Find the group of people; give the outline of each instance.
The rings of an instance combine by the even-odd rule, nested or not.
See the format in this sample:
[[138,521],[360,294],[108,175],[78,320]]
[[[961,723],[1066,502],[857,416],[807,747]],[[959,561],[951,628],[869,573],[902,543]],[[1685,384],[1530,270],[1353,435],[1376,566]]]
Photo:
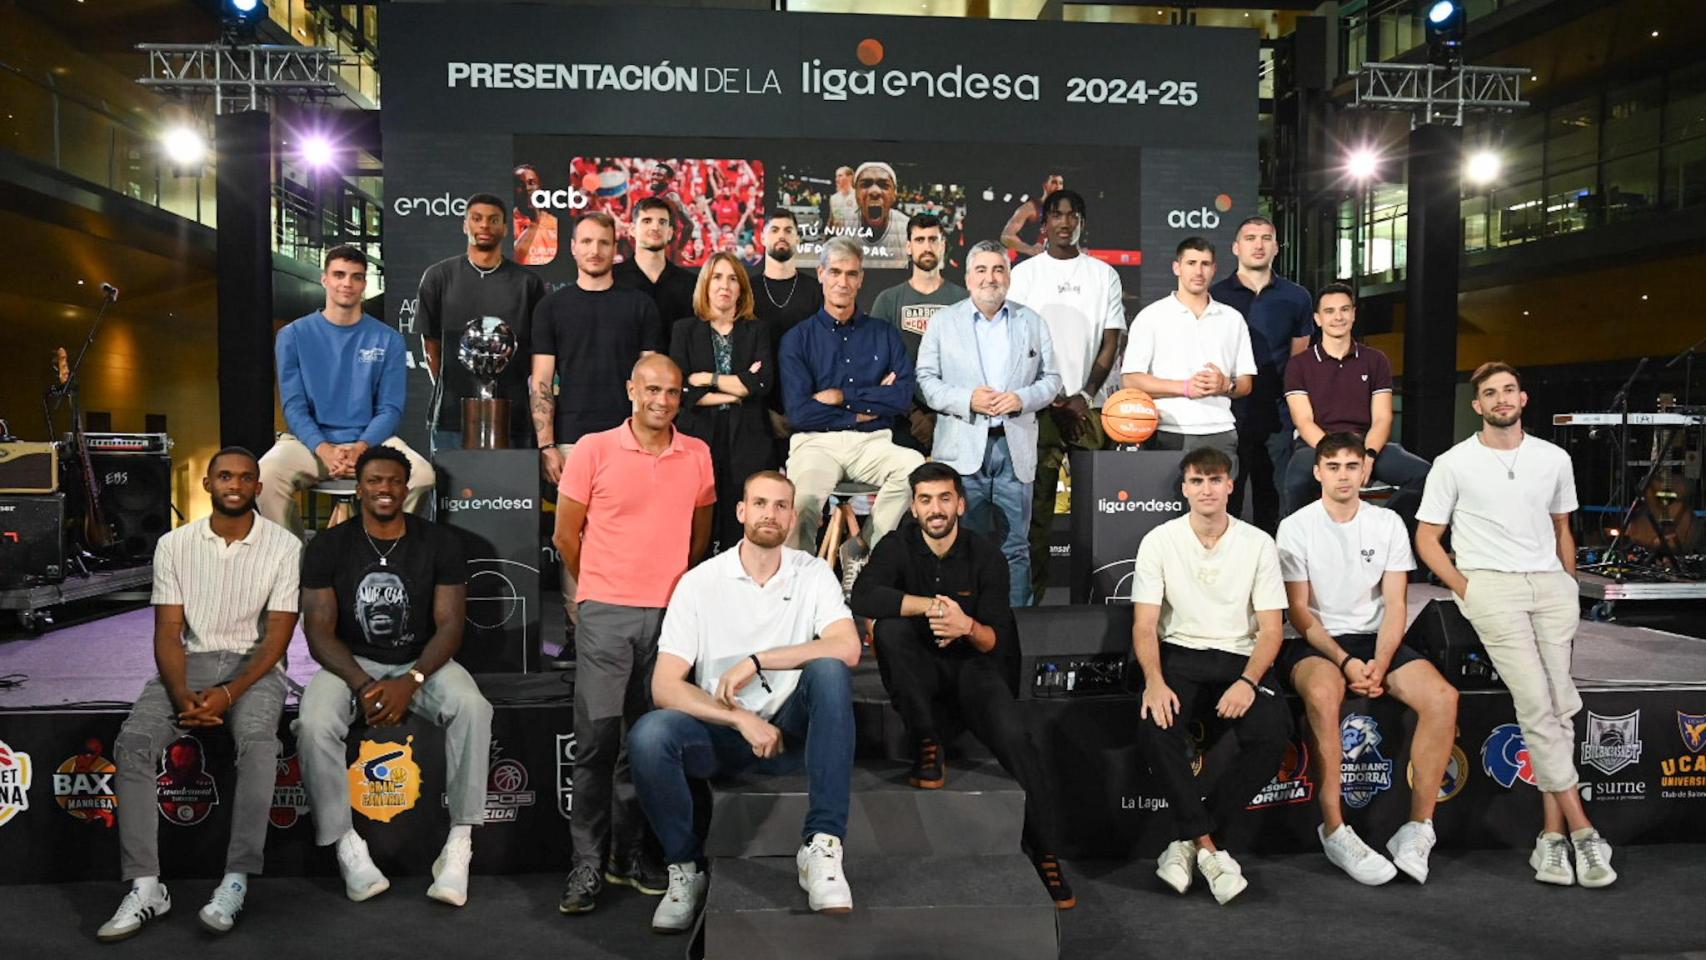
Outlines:
[[[941,225],[919,216],[908,222],[909,281],[878,297],[879,318],[859,310],[863,250],[847,237],[828,242],[813,278],[795,268],[798,226],[785,214],[765,222],[762,271],[713,255],[695,277],[670,263],[668,204],[635,205],[635,256],[618,268],[610,217],[588,213],[572,229],[578,281],[549,294],[501,252],[506,210],[495,196],[469,198],[466,251],[426,271],[419,312],[443,411],[467,385],[442,358],[462,316],[512,317],[532,364],[507,372],[502,388],[527,398],[513,440],[536,445],[558,496],[554,530],[576,663],[573,854],[558,909],[585,914],[611,883],[659,897],[654,930],[687,931],[709,884],[691,781],[730,773],[805,770],[810,801],[796,861],[811,910],[851,910],[843,857],[855,739],[850,674],[862,652],[855,616],[868,621],[882,680],[915,748],[909,783],[932,790],[947,780],[940,721],[957,716],[1027,792],[1023,845],[1056,906],[1076,903],[1059,861],[1054,789],[1015,702],[1019,643],[1013,608],[1032,601],[1047,551],[1028,548],[1065,447],[1103,444],[1095,403],[1113,370],[1125,324],[1117,275],[1074,247],[1085,217],[1083,198],[1061,189],[1043,202],[1045,252],[1013,268],[1001,244],[975,244],[961,289],[940,276]],[[1136,552],[1133,645],[1143,679],[1139,741],[1176,825],[1157,875],[1182,894],[1198,872],[1222,904],[1248,885],[1234,856],[1250,799],[1276,772],[1293,727],[1281,690],[1299,694],[1315,740],[1326,856],[1361,883],[1428,876],[1433,806],[1455,736],[1456,690],[1402,643],[1412,538],[1397,512],[1361,500],[1362,486],[1388,469],[1421,474],[1415,553],[1454,594],[1510,689],[1545,803],[1531,864],[1541,882],[1599,887],[1614,881],[1610,848],[1588,821],[1576,789],[1570,721],[1581,705],[1568,673],[1576,610],[1569,514],[1577,507],[1568,455],[1523,431],[1520,374],[1502,363],[1484,364],[1471,378],[1482,429],[1426,467],[1390,443],[1390,368],[1350,337],[1354,300],[1331,285],[1312,301],[1320,342],[1249,332],[1259,325],[1211,293],[1214,247],[1192,238],[1173,260],[1179,289],[1133,321],[1121,376],[1158,399],[1161,449],[1181,449],[1180,489],[1190,511],[1150,532]],[[456,906],[466,902],[473,827],[481,822],[492,709],[455,658],[465,617],[465,560],[454,532],[414,514],[433,483],[431,466],[394,435],[401,408],[402,335],[359,310],[366,258],[350,247],[327,253],[325,308],[284,328],[276,345],[288,432],[260,459],[238,447],[218,452],[204,480],[214,513],[162,537],[156,556],[156,677],[147,684],[117,743],[125,898],[99,937],[120,940],[169,909],[149,815],[155,755],[181,730],[231,723],[240,767],[226,875],[199,916],[210,931],[230,930],[261,857],[284,688],[279,662],[299,614],[319,672],[303,694],[297,733],[320,846],[331,846],[352,901],[389,887],[350,821],[345,740],[354,724],[396,725],[410,712],[444,727],[450,829],[427,895]],[[1379,854],[1356,836],[1339,807],[1342,699],[1390,694],[1417,712],[1411,817]],[[1307,471],[1313,492],[1293,484],[1277,537],[1236,517],[1239,461],[1256,448],[1232,405],[1276,398],[1262,376],[1282,376],[1294,426],[1285,474]],[[873,485],[869,558],[848,591],[812,549],[827,499],[847,479]],[[359,515],[298,545],[295,492],[328,477],[354,478]],[[1250,302],[1296,303],[1271,274],[1272,225],[1258,218],[1239,227],[1237,280],[1270,266]],[[1190,728],[1234,733],[1237,749],[1206,799],[1196,784]],[[460,441],[440,422],[436,445]]]

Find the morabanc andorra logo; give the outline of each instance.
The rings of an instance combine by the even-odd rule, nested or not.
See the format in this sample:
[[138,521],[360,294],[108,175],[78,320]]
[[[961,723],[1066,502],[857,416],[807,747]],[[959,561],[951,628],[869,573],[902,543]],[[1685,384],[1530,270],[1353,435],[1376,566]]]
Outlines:
[[1581,745],[1581,761],[1608,776],[1639,761],[1642,751],[1642,742],[1638,733],[1639,709],[1626,715],[1606,717],[1589,711],[1584,740]]

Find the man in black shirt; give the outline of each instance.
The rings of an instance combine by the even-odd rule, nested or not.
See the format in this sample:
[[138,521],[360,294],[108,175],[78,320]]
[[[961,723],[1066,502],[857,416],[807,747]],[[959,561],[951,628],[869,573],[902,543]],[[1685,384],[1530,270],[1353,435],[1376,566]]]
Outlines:
[[636,290],[654,299],[666,332],[678,320],[694,316],[693,298],[697,277],[696,273],[676,265],[669,256],[672,238],[678,228],[673,219],[674,214],[670,203],[658,197],[647,197],[637,202],[632,215],[633,257],[615,266],[612,272],[616,287]]
[[495,383],[495,396],[511,400],[510,445],[524,449],[531,444],[527,383],[531,360],[531,324],[534,310],[546,292],[536,273],[502,256],[501,243],[507,231],[507,216],[502,199],[482,192],[469,197],[463,227],[469,243],[464,253],[435,263],[423,273],[419,288],[416,324],[421,331],[428,369],[437,384],[432,407],[432,452],[462,447],[462,399],[478,395],[478,382],[458,358],[459,341],[466,325],[473,320],[494,316],[509,325],[516,338],[515,354]]
[[[782,336],[801,321],[818,313],[824,302],[821,284],[810,271],[799,271],[793,261],[798,251],[800,239],[796,217],[788,208],[778,206],[765,221],[761,236],[765,252],[762,268],[751,272],[756,317],[767,324],[773,356],[778,356]],[[785,439],[788,432],[782,405],[782,393],[779,383],[767,400],[773,429],[779,438]],[[785,443],[779,447],[779,460],[786,460],[787,448]]]
[[[323,667],[302,694],[297,732],[303,775],[313,808],[317,844],[334,845],[348,898],[360,902],[389,888],[351,824],[351,793],[345,741],[357,712],[371,729],[396,725],[410,712],[444,727],[447,779],[444,790],[453,827],[434,868],[428,896],[459,907],[466,902],[472,827],[483,823],[492,709],[467,671],[451,659],[460,646],[465,618],[466,574],[463,548],[454,530],[400,511],[410,468],[405,456],[390,447],[372,447],[356,462],[358,516],[316,535],[305,550],[301,577],[303,622],[311,654]],[[400,756],[370,758],[363,768],[374,791],[420,794],[421,783],[406,783],[413,765],[397,762]]]
[[1018,652],[1017,630],[1009,600],[1009,570],[999,546],[958,524],[966,505],[960,473],[945,464],[931,462],[918,467],[910,474],[912,516],[918,520],[879,542],[853,588],[850,606],[856,615],[874,619],[873,636],[882,681],[918,750],[909,783],[922,789],[939,789],[946,781],[937,721],[938,710],[957,716],[1027,791],[1024,844],[1058,909],[1069,909],[1077,903],[1054,854],[1055,803],[1040,757],[1028,735],[1013,694]]

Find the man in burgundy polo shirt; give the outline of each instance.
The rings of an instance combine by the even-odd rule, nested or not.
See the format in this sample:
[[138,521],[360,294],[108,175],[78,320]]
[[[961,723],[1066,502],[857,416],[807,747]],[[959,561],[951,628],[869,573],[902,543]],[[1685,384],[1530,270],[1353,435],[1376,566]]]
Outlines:
[[659,853],[637,803],[626,765],[625,730],[650,708],[649,687],[664,611],[677,580],[708,547],[716,493],[708,445],[673,428],[684,384],[681,370],[664,354],[646,354],[635,364],[626,385],[633,415],[619,427],[581,437],[563,465],[553,541],[567,570],[578,578],[579,617],[574,704],[575,762],[571,824],[572,864],[558,908],[564,913],[590,912],[605,881],[658,897],[668,888]]
[[1311,473],[1316,458],[1309,452],[1328,433],[1354,432],[1364,436],[1374,479],[1399,488],[1387,504],[1411,529],[1431,463],[1403,449],[1391,436],[1393,421],[1391,364],[1383,353],[1352,338],[1356,304],[1352,288],[1340,282],[1324,286],[1315,298],[1314,320],[1323,332],[1319,343],[1291,358],[1285,369],[1285,398],[1297,431],[1296,448],[1287,468],[1282,507],[1286,516],[1319,497],[1319,483]]

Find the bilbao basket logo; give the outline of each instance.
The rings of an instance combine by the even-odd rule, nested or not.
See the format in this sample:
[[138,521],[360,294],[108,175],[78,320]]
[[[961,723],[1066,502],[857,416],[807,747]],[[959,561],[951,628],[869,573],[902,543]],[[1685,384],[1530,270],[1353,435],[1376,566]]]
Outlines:
[[1616,773],[1626,767],[1639,761],[1644,747],[1638,733],[1639,710],[1620,716],[1602,716],[1589,711],[1584,739],[1580,746],[1581,761],[1608,776]]
[[1342,798],[1347,805],[1354,808],[1366,807],[1374,797],[1392,786],[1394,762],[1380,754],[1379,747],[1383,740],[1376,721],[1368,715],[1350,714],[1341,724],[1342,761],[1341,768]]
[[[1436,797],[1436,802],[1446,802],[1461,793],[1469,776],[1469,761],[1464,751],[1454,742]],[[1410,786],[1414,787],[1415,776],[1413,764],[1407,764],[1406,778]]]
[[205,821],[219,801],[217,785],[206,769],[204,748],[197,738],[186,735],[168,745],[162,753],[161,771],[157,777],[158,807],[163,818],[177,826],[191,826]]
[[576,739],[574,733],[556,734],[556,762],[558,807],[560,815],[566,819],[571,817],[573,798],[573,778],[575,766],[575,756]]
[[117,797],[113,781],[117,771],[116,765],[103,755],[103,745],[100,740],[92,738],[85,742],[83,751],[68,758],[59,765],[53,776],[53,792],[58,805],[69,815],[84,822],[109,828],[116,826]]
[[1494,728],[1483,745],[1481,754],[1484,773],[1503,787],[1510,788],[1519,780],[1530,785],[1536,785],[1535,776],[1529,750],[1517,723],[1505,723]]
[[295,825],[311,808],[302,775],[299,755],[294,752],[287,755],[281,755],[277,760],[272,802],[269,812],[269,821],[275,828],[287,829]]
[[[486,824],[516,822],[520,808],[534,806],[536,793],[528,789],[529,775],[525,766],[518,760],[504,756],[499,742],[494,738],[491,742],[483,820]],[[442,805],[449,808],[450,799],[447,793],[440,796]]]
[[29,754],[14,750],[4,741],[0,741],[0,825],[4,825],[18,813],[28,809],[28,793],[32,780],[32,768]]
[[412,757],[412,735],[405,743],[361,741],[357,758],[348,768],[348,779],[352,809],[375,821],[388,822],[400,814],[414,808],[421,791],[421,776],[419,767]]
[[1293,738],[1288,744],[1279,769],[1272,780],[1255,795],[1247,807],[1252,810],[1309,802],[1313,797],[1314,785],[1308,776],[1309,756],[1307,745],[1302,738]]

